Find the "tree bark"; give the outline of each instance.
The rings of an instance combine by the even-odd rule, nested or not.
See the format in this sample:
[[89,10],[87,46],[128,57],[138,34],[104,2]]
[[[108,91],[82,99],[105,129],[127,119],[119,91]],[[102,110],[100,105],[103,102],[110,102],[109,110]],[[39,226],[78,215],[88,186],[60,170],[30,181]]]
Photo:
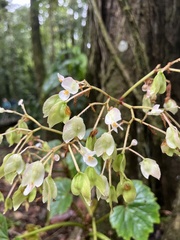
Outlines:
[[45,79],[46,74],[43,56],[43,50],[42,46],[40,30],[39,18],[39,0],[31,0],[30,12],[31,26],[32,47],[32,51],[34,64],[35,78],[35,84],[37,87],[37,95],[38,99],[40,97],[41,89],[43,83]]
[[163,238],[165,240],[175,240],[180,239],[180,182],[179,182],[177,194],[176,199],[174,202],[174,206],[171,217],[170,218],[168,222],[168,224],[166,224],[165,232]]
[[[134,83],[144,75],[148,73],[147,69],[154,69],[159,63],[163,65],[170,61],[174,60],[180,56],[180,1],[165,0],[161,3],[154,0],[145,1],[141,0],[133,2],[126,0],[102,0],[94,1],[89,1],[89,23],[91,46],[89,57],[89,69],[87,79],[93,84],[105,90],[111,95],[118,98]],[[173,201],[176,195],[177,183],[177,177],[179,173],[180,161],[176,157],[170,158],[161,153],[160,146],[162,139],[159,139],[146,128],[135,125],[132,134],[139,140],[140,150],[143,155],[157,160],[161,167],[162,175],[160,182],[150,179],[149,183],[157,195],[162,208],[171,210]],[[178,74],[168,74],[167,78],[172,81],[172,98],[180,105]],[[134,105],[141,105],[142,93],[141,88],[130,98],[125,99]],[[118,45],[120,40],[127,40],[129,47],[126,52],[118,52]],[[129,173],[134,177],[138,176],[137,168],[139,169],[138,164],[134,164],[134,157],[132,162],[130,162],[131,169]],[[100,97],[92,94],[92,100],[96,100]],[[177,120],[179,121],[180,117],[177,113]]]

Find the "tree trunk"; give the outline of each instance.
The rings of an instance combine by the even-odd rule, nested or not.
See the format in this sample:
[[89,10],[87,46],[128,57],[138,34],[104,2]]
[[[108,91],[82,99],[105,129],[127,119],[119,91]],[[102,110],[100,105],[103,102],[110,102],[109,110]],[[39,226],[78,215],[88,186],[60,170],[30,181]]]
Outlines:
[[[87,77],[88,81],[106,91],[111,95],[118,98],[134,83],[144,75],[147,74],[149,69],[153,69],[158,63],[164,64],[177,58],[180,56],[180,17],[180,1],[175,1],[165,0],[161,3],[154,0],[143,1],[143,0],[136,1],[132,3],[126,0],[93,0],[89,2],[89,23],[91,46],[89,57],[89,73]],[[135,125],[132,133],[138,140],[141,147],[140,152],[147,157],[156,159],[160,165],[162,172],[161,182],[150,179],[149,183],[157,195],[159,201],[164,209],[171,209],[176,194],[177,182],[177,177],[179,173],[180,165],[180,161],[175,158],[169,158],[160,152],[160,145],[162,141],[155,136],[146,128]],[[179,83],[177,79],[179,75],[170,74],[166,77],[174,84],[172,90],[172,97],[180,106],[179,87]],[[134,164],[134,158],[126,160],[130,162],[130,168],[128,168],[129,177],[138,177],[137,167],[139,170],[138,161]],[[142,93],[141,89],[138,89],[131,98],[125,100],[135,105],[141,105]],[[121,40],[128,42],[128,49],[123,52],[118,51],[118,47]],[[96,100],[100,97],[92,94],[91,96],[92,100]],[[180,117],[177,114],[177,121]],[[123,111],[123,117],[126,115]]]
[[39,15],[39,1],[37,0],[31,0],[30,13],[31,23],[31,27],[32,47],[33,59],[34,63],[35,79],[35,84],[37,87],[37,95],[38,99],[40,97],[41,89],[43,83],[45,79],[46,74],[45,69],[44,61],[43,56],[43,50],[41,40],[40,27],[38,15]]
[[55,61],[55,27],[57,26],[56,19],[56,15],[55,11],[57,10],[58,6],[58,1],[56,0],[49,0],[49,21],[50,37],[51,50],[50,57],[50,61],[53,62]]
[[180,239],[180,182],[179,182],[177,194],[176,199],[174,202],[174,206],[171,217],[170,218],[168,222],[168,224],[166,224],[166,229],[164,235],[164,240],[175,240]]

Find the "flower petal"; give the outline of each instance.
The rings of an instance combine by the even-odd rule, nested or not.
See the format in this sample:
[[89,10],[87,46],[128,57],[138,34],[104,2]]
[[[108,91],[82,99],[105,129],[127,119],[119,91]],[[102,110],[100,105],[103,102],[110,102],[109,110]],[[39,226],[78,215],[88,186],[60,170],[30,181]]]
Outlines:
[[59,92],[59,98],[64,101],[66,101],[70,96],[70,92],[67,90],[63,90]]
[[68,90],[71,94],[76,94],[78,92],[79,88],[79,84],[71,77],[68,77],[64,79],[61,85],[64,89]]
[[57,74],[58,78],[60,82],[63,82],[64,78],[64,76],[58,73]]
[[160,105],[159,104],[155,104],[150,112],[146,113],[149,115],[153,115],[157,116],[161,114],[163,111],[162,109],[159,109]]
[[115,122],[120,121],[121,119],[121,115],[120,110],[116,108],[113,108],[109,111],[108,112],[105,117],[105,122],[107,125],[112,124]]
[[34,188],[35,187],[33,183],[29,183],[31,184],[28,184],[23,193],[26,197]]
[[89,166],[94,167],[96,166],[98,162],[96,158],[90,155],[84,155],[83,158],[84,162]]

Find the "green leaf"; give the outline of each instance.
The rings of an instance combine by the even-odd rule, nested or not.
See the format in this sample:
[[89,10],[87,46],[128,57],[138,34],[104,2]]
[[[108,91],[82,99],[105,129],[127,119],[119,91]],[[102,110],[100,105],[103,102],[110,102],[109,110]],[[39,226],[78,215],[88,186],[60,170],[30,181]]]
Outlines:
[[119,237],[123,237],[124,240],[129,240],[132,238],[136,240],[147,240],[149,235],[153,230],[153,224],[155,223],[159,223],[160,220],[159,215],[159,206],[157,203],[153,193],[151,191],[149,187],[145,186],[142,182],[138,180],[134,180],[133,182],[136,189],[137,196],[133,203],[131,203],[125,206],[116,206],[113,210],[112,214],[110,216],[110,222],[112,226],[116,231],[116,232]]
[[[43,93],[46,94],[50,94],[48,93],[52,92],[52,90],[56,88],[56,90],[59,85],[60,87],[60,82],[58,81],[57,72],[55,72],[51,74],[45,81],[42,87]],[[62,72],[61,73],[62,75]]]
[[8,240],[9,239],[8,234],[7,222],[5,217],[1,214],[0,215],[0,239],[3,240]]
[[55,181],[57,188],[57,196],[54,202],[51,202],[50,209],[50,218],[51,218],[56,215],[65,213],[68,209],[70,206],[72,202],[72,194],[70,193],[71,185],[71,180],[67,178],[57,178],[53,180]]
[[[66,158],[64,160],[64,164],[66,164],[68,168],[71,178],[73,178],[77,172],[73,162],[72,159],[71,154],[69,153],[67,153]],[[84,172],[87,166],[85,162],[84,162],[81,154],[77,153],[76,155],[75,153],[75,157],[78,165],[81,171]]]
[[58,139],[54,139],[49,141],[48,140],[48,144],[51,149],[54,147],[55,147],[61,144],[61,141]]

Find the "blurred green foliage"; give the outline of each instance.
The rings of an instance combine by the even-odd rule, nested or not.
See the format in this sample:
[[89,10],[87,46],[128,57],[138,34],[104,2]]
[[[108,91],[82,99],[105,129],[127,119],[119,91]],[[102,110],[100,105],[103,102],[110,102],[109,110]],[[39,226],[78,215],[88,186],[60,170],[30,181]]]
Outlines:
[[[41,93],[37,92],[34,71],[34,64],[32,58],[31,29],[30,18],[30,7],[24,6],[18,8],[14,8],[10,1],[3,1],[0,7],[0,79],[1,83],[0,94],[0,105],[2,105],[2,100],[4,97],[10,100],[17,101],[22,98],[27,106],[27,111],[31,113],[34,117],[37,117],[40,111],[36,111],[47,97],[60,90],[60,85],[57,76],[57,72],[66,76],[71,76],[76,79],[80,80],[84,78],[86,73],[87,60],[86,55],[86,41],[84,37],[87,11],[87,4],[82,0],[78,1],[64,0],[62,1],[47,0],[43,1],[39,1],[39,20],[44,56],[44,61],[47,74]],[[37,102],[38,96],[41,96],[41,102]]]

